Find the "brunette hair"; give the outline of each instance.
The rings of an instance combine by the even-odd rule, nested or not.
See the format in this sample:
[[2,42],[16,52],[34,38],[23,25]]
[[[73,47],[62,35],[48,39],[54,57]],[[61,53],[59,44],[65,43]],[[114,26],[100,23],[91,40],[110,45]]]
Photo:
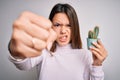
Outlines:
[[[52,10],[49,16],[49,18],[52,22],[52,20],[55,15],[55,14],[60,13],[65,13],[67,15],[70,22],[71,28],[71,41],[70,42],[73,49],[81,49],[82,47],[82,43],[79,29],[79,24],[78,20],[77,15],[74,9],[71,5],[67,4],[63,4],[59,3],[55,5]],[[55,41],[52,46],[50,51],[54,52],[56,49],[56,41]]]

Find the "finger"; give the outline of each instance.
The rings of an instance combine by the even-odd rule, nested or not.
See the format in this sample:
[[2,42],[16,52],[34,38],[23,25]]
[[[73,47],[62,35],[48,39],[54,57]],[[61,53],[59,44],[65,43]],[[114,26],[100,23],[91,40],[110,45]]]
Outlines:
[[103,56],[103,55],[100,50],[100,49],[92,47],[90,47],[90,50],[93,51],[97,52],[99,55]]
[[45,49],[47,44],[46,43],[45,41],[35,38],[31,39],[33,40],[33,44],[35,49],[37,50],[41,50]]
[[97,42],[100,46],[104,47],[104,46],[101,41],[102,40],[98,40]]
[[[100,52],[101,56],[105,57],[107,54],[107,52],[104,46],[100,40],[98,40],[97,43],[94,43],[94,46],[99,49],[99,54]],[[97,51],[97,50],[96,49],[96,51]]]
[[100,55],[101,57],[101,58],[105,59],[107,56],[107,52],[104,51],[93,47],[90,48],[91,52],[93,52]]
[[30,35],[31,37],[35,37],[39,39],[46,40],[48,38],[49,34],[50,33],[46,30],[42,28],[37,26],[38,25],[33,24],[28,21],[24,19],[20,19],[20,20],[15,21],[13,25],[13,28],[16,28],[24,31]]
[[108,52],[107,51],[104,46],[100,40],[98,40],[98,43],[101,47],[104,53],[107,55]]
[[96,46],[95,47],[100,49],[101,47],[97,42],[93,42],[92,45]]
[[23,31],[21,30],[19,30],[15,28],[13,30],[12,39],[17,40],[15,41],[21,42],[30,47],[32,47],[33,46],[32,41],[31,42],[32,37]]
[[47,42],[47,48],[49,51],[54,41],[56,40],[57,36],[56,32],[51,28],[49,30],[50,34],[48,39]]
[[28,18],[30,21],[31,22],[43,28],[48,29],[52,26],[52,25],[51,21],[41,16],[39,16],[31,12],[27,11],[23,12],[21,15],[24,17]]
[[39,39],[46,40],[47,40],[49,35],[49,31],[46,30],[42,28],[37,26],[38,25],[32,24],[28,25],[30,26],[29,29],[26,27],[27,29],[26,30],[30,35]]
[[16,50],[15,48],[16,52],[25,57],[33,57],[40,56],[41,55],[41,51],[31,48],[27,46],[22,43],[19,43],[19,46],[16,46]]
[[98,59],[102,61],[102,56],[100,54],[93,50],[91,50],[92,54],[98,58]]
[[47,42],[49,43],[50,42],[54,42],[56,40],[57,36],[56,32],[51,28],[50,30],[49,28],[49,36]]

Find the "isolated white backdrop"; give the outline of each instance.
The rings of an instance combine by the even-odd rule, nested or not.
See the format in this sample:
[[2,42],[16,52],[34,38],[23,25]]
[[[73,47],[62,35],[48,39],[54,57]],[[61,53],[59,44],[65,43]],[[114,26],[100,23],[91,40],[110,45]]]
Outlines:
[[104,63],[104,69],[103,67],[105,74],[105,80],[119,80],[120,78],[119,73],[120,75],[120,69],[119,71],[120,65],[120,61],[119,63],[120,57],[120,46],[119,48],[120,42],[119,44],[120,38],[120,0],[0,0],[0,80],[35,80],[37,76],[35,68],[29,71],[21,71],[15,68],[15,67],[8,59],[9,53],[7,48],[12,32],[12,25],[13,21],[17,18],[22,11],[31,11],[39,15],[41,15],[47,18],[48,18],[50,12],[52,8],[55,4],[60,2],[64,3],[68,3],[72,5],[75,9],[79,18],[81,35],[82,35],[83,47],[86,48],[86,39],[88,30],[93,28],[96,25],[100,26],[100,33],[99,37],[100,37],[105,46],[108,51],[109,55],[105,62]]

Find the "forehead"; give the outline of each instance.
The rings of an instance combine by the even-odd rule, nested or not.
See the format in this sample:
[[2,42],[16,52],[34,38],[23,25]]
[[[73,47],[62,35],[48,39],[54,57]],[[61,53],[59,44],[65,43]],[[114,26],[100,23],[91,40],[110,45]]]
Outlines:
[[64,24],[69,24],[69,20],[67,15],[64,13],[59,13],[55,14],[53,18],[53,22],[58,22]]

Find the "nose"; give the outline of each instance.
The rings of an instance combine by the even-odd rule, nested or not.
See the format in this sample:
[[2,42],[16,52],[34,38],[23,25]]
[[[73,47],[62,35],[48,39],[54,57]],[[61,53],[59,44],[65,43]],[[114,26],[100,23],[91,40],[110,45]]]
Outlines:
[[66,30],[64,25],[63,27],[62,25],[60,33],[62,34],[66,34]]

